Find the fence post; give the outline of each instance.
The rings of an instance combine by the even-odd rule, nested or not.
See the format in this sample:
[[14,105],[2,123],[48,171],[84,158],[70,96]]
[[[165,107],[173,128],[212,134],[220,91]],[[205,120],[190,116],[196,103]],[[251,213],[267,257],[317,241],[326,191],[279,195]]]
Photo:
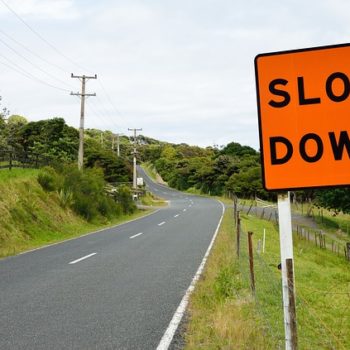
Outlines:
[[247,212],[247,214],[248,216],[253,206],[253,204],[251,204]]
[[239,260],[240,252],[240,221],[241,221],[240,217],[240,213],[238,210],[237,214],[237,218],[236,233],[236,249],[237,257]]
[[350,242],[348,242],[346,243],[347,255],[347,260],[350,261]]
[[13,158],[12,160],[13,156],[12,151],[10,151],[9,154],[9,170],[12,170],[12,162]]
[[251,289],[253,294],[255,294],[255,285],[254,270],[253,253],[252,238],[253,232],[248,232],[248,239],[249,255],[250,273],[251,285]]
[[294,286],[293,263],[293,259],[286,259],[287,276],[288,284],[288,288],[289,310],[290,320],[291,326],[290,324],[291,334],[291,348],[292,350],[296,350],[298,346],[297,333],[296,310],[295,295]]
[[237,223],[237,198],[234,194],[233,200],[234,208],[234,219],[236,225]]
[[263,208],[262,213],[260,219],[263,219],[264,218],[265,208]]

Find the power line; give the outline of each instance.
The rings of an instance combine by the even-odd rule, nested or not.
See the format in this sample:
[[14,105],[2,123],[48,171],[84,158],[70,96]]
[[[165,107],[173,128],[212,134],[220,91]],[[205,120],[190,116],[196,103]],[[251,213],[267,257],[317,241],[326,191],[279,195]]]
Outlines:
[[17,45],[21,47],[34,56],[47,64],[52,66],[61,71],[67,74],[67,71],[61,67],[52,62],[49,61],[42,57],[34,51],[32,50],[28,47],[11,36],[7,33],[0,29],[0,33],[1,33],[5,36],[10,40],[17,44]]
[[125,123],[126,121],[123,116],[123,115],[115,106],[110,96],[107,92],[104,86],[101,81],[99,81],[99,85],[100,85],[106,97],[110,104],[113,108],[116,113],[124,120]]
[[1,64],[9,68],[26,77],[31,80],[33,80],[49,87],[59,90],[67,92],[69,92],[69,90],[59,87],[56,86],[46,82],[45,81],[38,78],[23,69],[18,65],[12,62],[5,56],[1,54],[0,55],[0,56],[10,63],[7,63],[0,61],[0,65]]
[[48,76],[53,79],[69,87],[70,87],[66,82],[56,77],[50,73],[46,71],[37,65],[32,62],[19,52],[13,48],[0,38],[0,42],[13,52],[24,60],[28,63],[35,68]]
[[81,69],[87,70],[87,69],[78,64],[71,59],[58,49],[52,44],[47,40],[38,32],[25,21],[18,13],[3,0],[0,0],[3,5],[13,14],[15,15],[17,19],[21,22],[35,35],[53,50],[72,64],[78,68]]
[[[30,25],[9,5],[4,0],[0,0],[1,3],[28,29],[43,42],[58,54],[76,67],[89,71],[89,69],[87,69],[81,65],[76,63],[76,62],[66,55],[50,42],[44,38],[41,34]],[[14,42],[22,47],[27,51],[44,62],[66,73],[66,71],[59,66],[50,62],[46,60],[41,57],[24,45],[4,32],[5,31],[0,30],[1,33]],[[116,107],[106,90],[101,81],[99,83],[107,100],[112,107],[116,114],[120,116],[123,121],[123,123],[126,122],[122,114]],[[22,55],[17,53],[19,55],[28,62],[52,78],[61,82],[61,80],[56,78],[50,73],[44,71],[43,69],[39,68]],[[65,91],[69,91],[64,89],[58,88],[51,84],[45,83],[45,85],[59,89]],[[40,79],[34,77],[32,78],[43,83]],[[121,125],[114,124],[118,130]],[[104,105],[100,100],[102,106]],[[65,82],[64,85],[68,86]],[[114,121],[112,118],[112,124]],[[15,50],[12,48],[13,52]],[[28,75],[32,75],[28,73]]]

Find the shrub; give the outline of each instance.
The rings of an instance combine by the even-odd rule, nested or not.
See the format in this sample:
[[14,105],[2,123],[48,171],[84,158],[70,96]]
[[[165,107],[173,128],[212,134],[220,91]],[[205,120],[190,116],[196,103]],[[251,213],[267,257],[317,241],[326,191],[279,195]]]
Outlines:
[[127,214],[132,213],[136,210],[136,206],[132,198],[132,194],[130,189],[126,186],[119,186],[116,195],[116,199],[118,203],[122,206],[123,213]]
[[65,208],[70,207],[74,204],[73,192],[69,190],[70,189],[65,190],[61,188],[58,192],[58,195],[60,206],[65,209]]
[[39,173],[37,179],[42,188],[46,191],[49,192],[55,191],[59,185],[58,176],[57,172],[51,167],[47,166],[43,168],[42,168]]

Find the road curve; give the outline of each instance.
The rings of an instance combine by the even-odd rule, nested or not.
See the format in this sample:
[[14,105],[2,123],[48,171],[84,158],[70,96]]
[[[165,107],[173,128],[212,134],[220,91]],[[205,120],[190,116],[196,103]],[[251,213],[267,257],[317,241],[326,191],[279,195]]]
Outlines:
[[139,169],[151,191],[169,201],[169,206],[143,218],[89,235],[16,256],[0,260],[0,349],[125,349],[136,350],[156,349],[170,321],[198,268],[209,245],[222,214],[222,207],[218,201],[185,194],[154,183]]

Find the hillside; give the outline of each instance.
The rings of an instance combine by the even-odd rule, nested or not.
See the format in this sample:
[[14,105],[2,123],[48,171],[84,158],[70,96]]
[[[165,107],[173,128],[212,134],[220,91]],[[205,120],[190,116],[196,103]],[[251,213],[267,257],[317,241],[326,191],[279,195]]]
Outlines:
[[139,211],[134,214],[124,214],[119,212],[118,215],[109,218],[100,216],[93,220],[88,221],[82,215],[78,215],[73,209],[63,203],[63,200],[57,191],[46,192],[37,181],[39,170],[30,170],[14,169],[10,172],[7,170],[0,170],[0,257],[11,255],[46,244],[55,242],[70,238],[127,220],[128,219],[142,215],[144,213]]

